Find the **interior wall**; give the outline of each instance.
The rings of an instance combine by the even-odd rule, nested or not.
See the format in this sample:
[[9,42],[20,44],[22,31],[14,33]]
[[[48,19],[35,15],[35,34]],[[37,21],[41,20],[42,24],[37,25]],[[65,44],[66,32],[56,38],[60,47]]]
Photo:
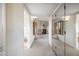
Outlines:
[[29,48],[30,48],[34,40],[33,31],[33,24],[31,16],[27,10],[28,9],[24,9],[24,39],[28,41],[27,42],[26,47]]
[[[58,18],[56,20],[60,20],[59,18],[64,17],[64,11],[66,14],[65,16],[70,16],[70,18],[66,22],[64,22],[65,24],[64,24],[64,28],[63,29],[64,29],[64,31],[66,31],[66,35],[58,35],[59,39],[64,42],[65,39],[65,43],[67,43],[69,45],[73,47],[76,48],[76,17],[75,17],[74,13],[77,12],[79,10],[78,8],[79,4],[66,4],[66,11],[64,10],[64,5],[61,6],[55,14],[56,14],[56,17],[53,18]],[[63,18],[62,19],[63,20]],[[54,21],[55,21],[55,20]],[[54,25],[54,24],[53,24]],[[54,27],[53,28],[54,28]]]
[[4,2],[2,5],[2,18],[3,30],[3,55],[6,55],[6,4]]
[[24,8],[23,4],[18,4],[12,3],[14,4],[6,4],[6,55],[12,56],[16,56],[17,54],[17,56],[22,55],[24,54],[23,49],[24,51]]
[[75,48],[76,48],[76,28],[75,23],[76,25],[76,19],[75,15],[70,15],[70,19],[66,22],[65,21],[65,26],[66,36],[65,38],[66,40],[65,39],[66,43]]
[[77,26],[76,24],[77,28],[76,30],[78,31],[76,31],[78,35],[79,31],[79,26],[78,28],[79,24],[79,13],[77,14],[76,15],[76,22]]
[[2,18],[2,4],[0,2],[0,55],[3,55],[3,29]]
[[[79,3],[74,4],[72,3],[68,3],[70,4],[66,4],[66,15],[69,16],[70,16],[70,18],[66,23],[66,42],[71,46],[75,48],[77,48],[77,44],[78,40],[76,40],[77,36],[76,38],[76,30],[77,32],[76,27],[77,22],[75,21],[77,21],[76,14],[79,10],[79,6],[78,8],[79,4]],[[78,26],[78,25],[77,24],[77,26]]]
[[48,17],[50,18],[48,19],[49,21],[48,26],[48,30],[49,42],[50,47],[51,47],[53,46],[51,45],[55,43],[52,43],[52,19],[52,15]]
[[36,24],[36,34],[38,37],[41,33],[42,35],[41,30],[41,21],[37,19],[35,20]]
[[76,46],[79,50],[79,13],[77,13],[76,16]]
[[[76,48],[76,25],[75,24],[76,24],[76,18],[75,15],[69,15],[71,17],[68,19],[69,20],[64,22],[64,26],[63,29],[64,29],[64,31],[66,31],[66,35],[61,35],[60,34],[58,36],[60,40],[64,42],[65,39],[65,43],[67,43],[69,45],[73,47]],[[59,20],[59,19],[58,19]],[[54,22],[53,23],[54,23]],[[54,25],[54,24],[53,24]],[[54,28],[54,27],[53,28]]]

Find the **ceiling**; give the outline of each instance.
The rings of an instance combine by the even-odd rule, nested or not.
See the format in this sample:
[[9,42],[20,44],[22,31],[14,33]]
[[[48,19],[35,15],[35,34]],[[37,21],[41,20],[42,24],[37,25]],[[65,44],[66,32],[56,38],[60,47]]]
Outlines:
[[[32,16],[36,16],[40,18],[38,19],[41,20],[47,21],[48,20],[48,16],[58,7],[59,4],[60,6],[60,3],[26,3],[25,6],[29,12]],[[79,11],[79,3],[66,3],[66,13],[65,11],[66,15],[69,15]],[[62,5],[56,12],[55,14],[60,17],[60,16],[64,16],[64,5]]]
[[54,11],[59,4],[60,3],[26,3],[25,6],[28,10],[29,12],[32,16],[36,16],[40,18],[40,20],[47,20],[48,16]]
[[60,17],[60,16],[64,16],[64,12],[65,12],[66,17],[67,16],[73,14],[77,12],[79,12],[79,3],[66,3],[66,10],[64,11],[64,5],[61,6],[55,14]]

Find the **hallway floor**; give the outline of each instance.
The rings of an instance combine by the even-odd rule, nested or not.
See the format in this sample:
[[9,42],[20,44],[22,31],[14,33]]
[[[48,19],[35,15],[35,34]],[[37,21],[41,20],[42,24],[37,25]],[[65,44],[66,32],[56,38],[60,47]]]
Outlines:
[[55,55],[51,49],[48,43],[48,38],[45,38],[48,36],[45,36],[36,40],[35,41],[32,46],[31,48],[24,48],[24,55],[27,56],[55,56]]
[[[62,41],[55,39],[53,39],[53,43],[56,43],[54,44],[55,46],[53,46],[53,49],[51,49],[48,43],[48,40],[47,35],[39,37],[37,40],[35,40],[31,48],[28,48],[24,47],[24,55],[27,56],[55,56],[55,54],[59,56],[65,56],[64,53],[64,43]],[[79,49],[76,49],[66,44],[65,45],[65,50],[66,54],[65,52],[66,56],[79,56]],[[56,50],[55,48],[56,47]],[[53,53],[53,51],[54,51],[54,52]]]

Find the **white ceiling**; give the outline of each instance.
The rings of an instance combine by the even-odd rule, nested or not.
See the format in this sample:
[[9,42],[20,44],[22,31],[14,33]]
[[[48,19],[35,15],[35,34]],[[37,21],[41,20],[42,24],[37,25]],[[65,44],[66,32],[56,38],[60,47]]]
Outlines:
[[66,3],[66,11],[64,11],[64,5],[61,6],[56,13],[56,15],[60,17],[60,16],[64,16],[64,12],[67,14],[65,15],[70,15],[75,13],[78,12],[79,12],[79,3]]
[[[40,20],[48,20],[48,16],[53,12],[60,3],[26,3],[25,6],[29,11],[29,12],[32,16],[36,16],[39,17]],[[79,3],[66,3],[66,15],[72,14],[78,11],[79,11]],[[62,16],[64,16],[64,5],[62,5],[58,10],[56,13],[59,17]]]
[[33,16],[37,16],[41,19],[39,20],[46,20],[48,16],[52,13],[59,4],[60,3],[27,3],[25,4],[26,8],[30,11],[28,12]]

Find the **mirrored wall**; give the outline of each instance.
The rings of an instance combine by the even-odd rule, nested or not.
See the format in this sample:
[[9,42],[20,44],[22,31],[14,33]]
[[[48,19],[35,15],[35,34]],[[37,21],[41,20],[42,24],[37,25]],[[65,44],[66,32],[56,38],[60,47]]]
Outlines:
[[52,23],[53,21],[52,28],[53,26],[52,30],[52,34],[53,38],[52,37],[53,43],[53,49],[56,55],[59,56],[70,56],[74,55],[75,56],[79,55],[79,3],[74,3],[76,4],[72,3],[65,3],[60,6],[60,7],[52,17],[53,17],[53,19]]

